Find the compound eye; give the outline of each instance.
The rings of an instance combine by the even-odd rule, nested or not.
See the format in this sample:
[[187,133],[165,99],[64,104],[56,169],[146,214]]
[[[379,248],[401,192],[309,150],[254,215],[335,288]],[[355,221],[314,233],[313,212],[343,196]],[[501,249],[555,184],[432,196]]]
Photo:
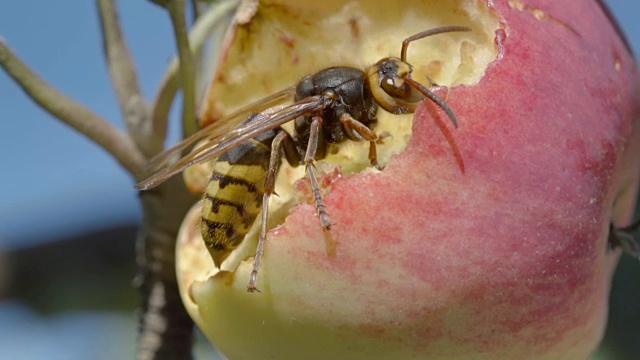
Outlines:
[[413,70],[411,66],[398,58],[391,57],[383,59],[368,69],[367,74],[370,88],[375,101],[385,110],[394,114],[400,114],[413,112],[423,97],[422,94],[417,91],[404,80],[405,75],[409,77]]
[[420,101],[421,97],[416,91],[399,76],[395,76],[393,77],[386,77],[381,80],[380,85],[383,90],[389,95],[394,98],[396,98],[408,100],[416,96],[418,97],[414,101]]

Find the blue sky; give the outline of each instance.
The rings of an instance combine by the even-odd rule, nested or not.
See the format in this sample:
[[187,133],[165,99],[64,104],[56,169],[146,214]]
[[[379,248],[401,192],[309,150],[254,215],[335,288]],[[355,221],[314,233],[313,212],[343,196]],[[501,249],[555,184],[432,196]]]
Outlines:
[[[140,214],[131,180],[105,152],[35,106],[9,78],[0,71],[0,163],[3,169],[0,191],[0,247],[14,247],[80,233],[93,228],[106,228],[115,224],[134,221]],[[0,34],[27,63],[49,82],[118,126],[123,127],[116,101],[109,82],[101,47],[95,2],[84,0],[50,1],[23,0],[6,3],[0,13]],[[147,1],[119,1],[121,17],[127,39],[137,63],[143,90],[147,98],[152,98],[157,85],[174,51],[174,44],[168,18],[163,10]],[[640,1],[610,0],[609,3],[631,41],[636,53],[640,53],[640,25],[637,20],[640,10]]]
[[[135,221],[140,213],[131,180],[109,155],[86,139],[35,106],[7,76],[0,71],[0,117],[2,121],[0,161],[4,170],[0,190],[0,246],[14,246],[26,241],[44,241],[98,227],[105,227],[118,223]],[[78,0],[57,2],[28,0],[12,2],[0,12],[0,34],[20,56],[46,80],[121,128],[123,124],[109,80],[102,52],[95,1]],[[163,10],[147,1],[119,1],[121,9],[120,13],[126,35],[137,63],[143,90],[146,98],[152,98],[157,84],[174,52],[174,45],[168,16]]]

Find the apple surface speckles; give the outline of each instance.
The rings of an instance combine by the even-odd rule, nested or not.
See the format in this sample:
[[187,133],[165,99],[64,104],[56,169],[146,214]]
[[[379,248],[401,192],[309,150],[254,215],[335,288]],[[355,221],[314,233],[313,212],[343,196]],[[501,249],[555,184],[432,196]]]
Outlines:
[[[245,284],[252,266],[251,239],[223,268],[231,274],[217,277],[204,249],[187,240],[198,220],[187,216],[178,247],[178,271],[186,307],[206,336],[230,358],[469,359],[586,359],[598,346],[605,326],[610,280],[620,252],[606,252],[609,223],[624,226],[631,220],[640,174],[640,126],[637,111],[639,73],[633,58],[597,1],[500,0],[488,1],[408,1],[403,7],[364,1],[316,3],[301,1],[266,2],[253,28],[238,28],[220,70],[235,72],[238,83],[212,84],[208,115],[218,113],[294,83],[300,77],[335,63],[370,62],[398,51],[401,39],[437,24],[470,25],[471,33],[422,43],[409,51],[408,61],[445,88],[438,90],[456,115],[461,126],[441,129],[427,103],[420,106],[414,116],[382,118],[376,132],[393,131],[381,147],[386,167],[381,172],[367,167],[367,150],[352,144],[341,148],[326,163],[341,167],[341,175],[325,181],[325,202],[333,223],[329,236],[319,225],[313,204],[306,203],[303,183],[293,186],[303,175],[287,168],[281,171],[273,228],[268,235],[258,294],[246,294]],[[358,36],[335,40],[315,31],[303,35],[317,24],[344,24],[349,30],[357,18]],[[263,46],[274,32],[285,32],[295,46]],[[271,61],[290,59],[294,51],[300,60],[284,70]],[[244,64],[238,61],[241,45],[243,56],[251,56]],[[281,7],[297,16],[279,16]],[[257,59],[267,59],[261,67]]]

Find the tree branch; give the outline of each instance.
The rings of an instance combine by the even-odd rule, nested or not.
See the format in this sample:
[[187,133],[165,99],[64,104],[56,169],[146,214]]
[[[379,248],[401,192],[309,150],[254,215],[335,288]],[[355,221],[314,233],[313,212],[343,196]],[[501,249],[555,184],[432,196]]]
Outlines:
[[198,4],[198,0],[192,0],[190,1],[191,5],[193,18],[193,22],[194,24],[201,15],[201,8],[199,2]]
[[[152,119],[153,127],[155,133],[162,133],[163,139],[166,135],[166,129],[168,120],[168,116],[175,96],[179,88],[179,63],[177,58],[174,58],[169,65],[161,82],[158,92],[154,101]],[[189,40],[192,55],[196,56],[200,53],[210,34],[213,30],[227,14],[238,6],[240,0],[225,0],[214,3],[210,7],[195,23],[189,36]]]
[[83,134],[101,146],[115,158],[124,168],[139,181],[142,176],[145,160],[143,155],[127,135],[120,131],[91,110],[55,89],[36,74],[14,54],[4,41],[0,37],[0,64],[19,86],[42,108],[71,127]]
[[97,0],[102,31],[103,46],[113,86],[117,96],[121,112],[131,136],[136,144],[148,158],[162,150],[164,140],[153,133],[150,122],[150,109],[142,95],[134,62],[132,58],[122,33],[117,10],[112,0]]
[[181,177],[174,177],[153,190],[140,193],[144,215],[136,246],[136,257],[139,270],[134,283],[141,293],[142,297],[141,310],[139,314],[139,338],[136,358],[140,360],[192,359],[192,334],[194,325],[181,300],[175,270],[175,253],[177,233],[183,218],[195,200],[188,192]]
[[172,22],[178,50],[180,62],[180,74],[183,92],[183,111],[182,116],[183,134],[185,138],[198,130],[195,111],[195,74],[194,63],[189,44],[188,33],[185,14],[186,4],[185,0],[173,0],[167,6]]

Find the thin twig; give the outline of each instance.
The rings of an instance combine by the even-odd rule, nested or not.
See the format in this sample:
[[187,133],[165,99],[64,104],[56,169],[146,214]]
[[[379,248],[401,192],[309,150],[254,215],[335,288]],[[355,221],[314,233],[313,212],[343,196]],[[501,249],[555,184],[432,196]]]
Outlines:
[[124,168],[138,180],[142,177],[145,160],[143,155],[127,135],[120,131],[91,110],[57,90],[43,80],[15,55],[4,41],[0,37],[0,64],[19,86],[40,106],[46,111],[89,138],[101,146],[115,158]]
[[151,157],[162,149],[164,138],[158,139],[151,131],[149,106],[144,99],[140,87],[135,65],[122,33],[118,13],[113,0],[98,0],[97,2],[102,30],[103,45],[113,86],[118,98],[120,109],[128,130],[135,143],[147,157]]
[[195,23],[200,16],[202,15],[201,10],[202,10],[200,5],[198,2],[198,0],[191,0],[190,3],[191,3],[192,15],[193,19],[192,21],[195,25]]
[[171,0],[151,0],[149,1],[155,4],[164,8],[166,8]]
[[[152,124],[155,133],[165,137],[169,113],[175,96],[179,88],[179,63],[177,58],[174,58],[168,67],[162,80],[153,105]],[[231,10],[235,9],[240,1],[238,0],[226,0],[219,1],[211,5],[207,12],[198,18],[189,35],[189,41],[193,55],[197,56],[208,39],[211,32]]]
[[190,50],[186,20],[186,0],[172,0],[167,7],[171,18],[177,45],[180,62],[180,76],[182,84],[183,94],[183,109],[182,116],[183,134],[185,138],[198,130],[195,111],[195,73],[193,57]]

